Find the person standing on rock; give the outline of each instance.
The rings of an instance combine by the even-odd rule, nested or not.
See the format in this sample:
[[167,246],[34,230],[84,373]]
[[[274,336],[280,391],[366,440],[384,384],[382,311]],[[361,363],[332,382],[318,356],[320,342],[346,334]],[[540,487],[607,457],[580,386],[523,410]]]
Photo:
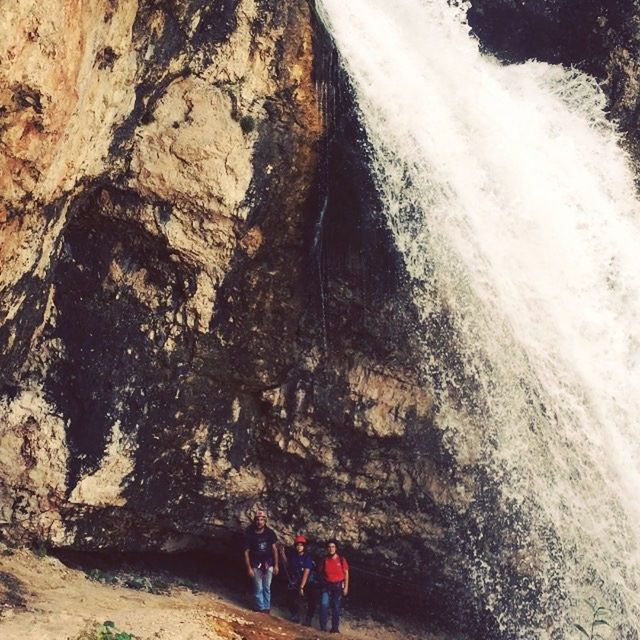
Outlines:
[[349,566],[347,560],[337,553],[337,540],[331,539],[326,542],[326,550],[327,554],[320,567],[320,574],[323,581],[321,596],[320,619],[320,630],[326,631],[329,609],[331,609],[332,621],[331,633],[339,633],[339,622],[342,597],[348,595],[349,587]]
[[278,575],[279,567],[277,545],[277,537],[274,531],[266,525],[266,513],[260,509],[254,516],[254,523],[245,531],[244,557],[247,574],[252,579],[253,585],[254,607],[256,611],[269,614],[271,606],[271,583],[274,575]]
[[[294,538],[294,547],[286,553],[282,548],[282,559],[288,582],[288,605],[290,612],[290,619],[294,622],[300,622],[300,609],[306,596],[307,599],[307,609],[304,623],[310,626],[315,607],[315,600],[313,596],[312,587],[314,563],[311,555],[306,552],[307,538],[301,534]],[[304,591],[309,586],[309,593]]]

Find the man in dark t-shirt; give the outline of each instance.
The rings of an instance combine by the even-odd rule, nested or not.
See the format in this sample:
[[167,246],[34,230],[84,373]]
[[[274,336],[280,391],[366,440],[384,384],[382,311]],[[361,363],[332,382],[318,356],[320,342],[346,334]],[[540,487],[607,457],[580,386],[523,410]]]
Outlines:
[[265,613],[270,613],[271,597],[271,578],[279,572],[278,556],[276,544],[277,538],[273,530],[266,526],[266,512],[257,510],[253,524],[245,531],[244,550],[244,559],[248,576],[252,579],[255,610]]

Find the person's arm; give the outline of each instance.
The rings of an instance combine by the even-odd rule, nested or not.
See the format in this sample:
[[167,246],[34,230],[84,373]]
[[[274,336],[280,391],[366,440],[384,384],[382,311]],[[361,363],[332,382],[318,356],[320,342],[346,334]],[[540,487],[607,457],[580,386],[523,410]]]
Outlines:
[[255,575],[255,572],[251,566],[250,557],[250,553],[249,549],[245,549],[244,552],[244,556],[245,564],[248,576],[252,579]]
[[348,595],[349,587],[349,569],[347,564],[343,569],[345,575],[343,589],[343,595],[346,596]]
[[303,574],[301,579],[300,590],[300,595],[304,595],[304,589],[308,580],[309,575],[310,573],[310,569],[306,567],[303,571]]
[[279,554],[278,552],[276,543],[272,543],[272,552],[274,563],[274,565],[273,574],[277,576],[279,572]]

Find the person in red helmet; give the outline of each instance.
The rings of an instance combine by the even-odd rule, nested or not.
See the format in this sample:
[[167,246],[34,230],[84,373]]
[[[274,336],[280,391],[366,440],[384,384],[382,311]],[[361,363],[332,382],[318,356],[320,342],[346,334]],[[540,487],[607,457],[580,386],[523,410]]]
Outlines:
[[309,625],[313,616],[315,605],[312,594],[307,592],[312,580],[314,565],[313,558],[306,552],[307,538],[302,535],[297,535],[294,539],[294,547],[283,554],[283,561],[286,574],[289,583],[288,588],[288,605],[290,612],[290,619],[294,622],[300,622],[300,610],[306,596],[307,602],[307,614],[305,620]]

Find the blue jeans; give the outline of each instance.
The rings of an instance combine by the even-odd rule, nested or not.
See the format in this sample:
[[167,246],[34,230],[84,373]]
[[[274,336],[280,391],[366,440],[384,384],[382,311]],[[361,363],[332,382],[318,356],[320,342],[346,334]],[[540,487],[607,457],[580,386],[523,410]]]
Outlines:
[[254,572],[254,577],[252,578],[254,591],[253,591],[255,606],[258,611],[268,611],[271,607],[271,585],[273,574],[273,567],[269,566],[267,569],[253,568]]
[[342,597],[343,582],[338,583],[327,583],[322,588],[320,614],[320,629],[325,631],[328,619],[329,608],[331,608],[332,618],[332,630],[337,631],[339,628],[339,620]]

